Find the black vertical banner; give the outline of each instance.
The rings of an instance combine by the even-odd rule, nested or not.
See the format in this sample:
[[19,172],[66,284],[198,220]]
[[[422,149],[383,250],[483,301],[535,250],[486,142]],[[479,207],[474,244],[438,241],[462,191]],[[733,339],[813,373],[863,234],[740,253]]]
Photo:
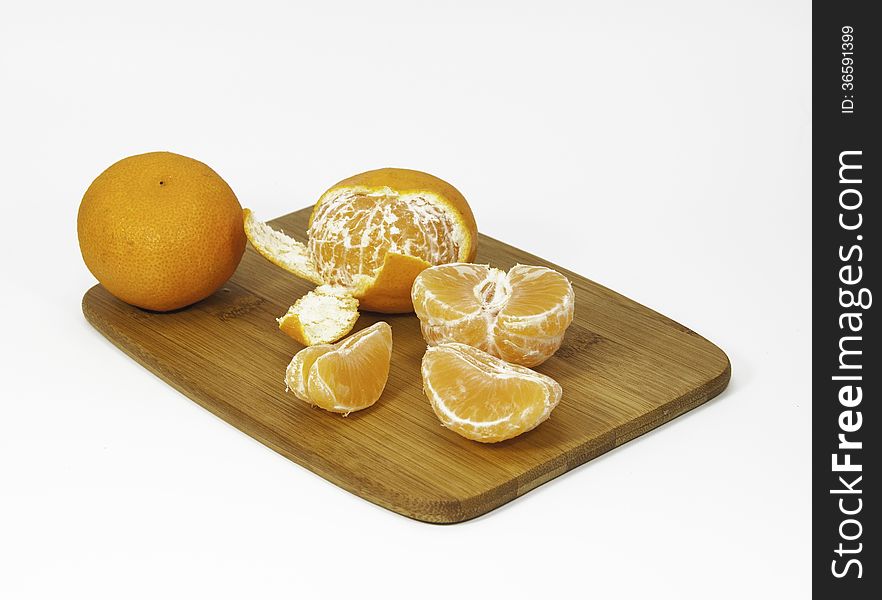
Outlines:
[[882,201],[882,159],[878,113],[882,108],[878,82],[882,72],[879,48],[882,37],[882,22],[869,14],[879,8],[872,3],[828,1],[813,4],[813,257],[813,588],[818,598],[880,598],[882,567],[878,561],[878,532],[879,494],[869,491],[880,489],[879,455],[882,436],[878,421],[882,371],[878,350],[879,293],[879,238],[882,234],[882,217],[877,205]]

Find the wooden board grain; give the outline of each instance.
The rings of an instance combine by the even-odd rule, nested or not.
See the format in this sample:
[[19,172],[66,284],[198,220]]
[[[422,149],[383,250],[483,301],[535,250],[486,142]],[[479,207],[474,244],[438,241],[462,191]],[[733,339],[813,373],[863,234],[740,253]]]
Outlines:
[[[421,389],[420,363],[425,347],[415,315],[362,314],[356,329],[384,319],[392,326],[394,347],[389,381],[381,400],[372,408],[344,417],[312,408],[285,391],[283,376],[289,360],[302,347],[279,331],[275,319],[311,287],[267,262],[249,247],[234,277],[213,296],[188,308],[165,314],[143,311],[118,301],[98,285],[83,297],[83,312],[90,323],[123,351],[197,403],[274,450],[354,494],[406,516],[434,523],[454,523],[481,515],[623,443],[670,420],[720,393],[729,382],[730,362],[719,348],[685,327],[598,284],[482,234],[477,261],[506,269],[517,263],[547,265],[569,276],[576,294],[575,318],[558,353],[536,369],[556,379],[563,387],[563,400],[545,424],[517,438],[491,446],[469,441],[441,427]],[[303,242],[309,207],[272,222]]]

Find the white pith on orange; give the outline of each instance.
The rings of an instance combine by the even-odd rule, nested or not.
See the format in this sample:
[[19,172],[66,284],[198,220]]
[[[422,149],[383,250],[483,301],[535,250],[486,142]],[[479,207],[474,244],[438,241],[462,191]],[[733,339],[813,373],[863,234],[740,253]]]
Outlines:
[[497,442],[517,436],[534,428],[547,419],[562,397],[562,387],[551,378],[521,366],[508,363],[471,346],[458,343],[446,343],[435,346],[428,346],[421,367],[424,391],[443,426],[469,439],[487,443]]
[[575,297],[571,284],[563,275],[547,267],[518,265],[506,272],[484,265],[459,263],[431,267],[421,272],[415,279],[412,290],[414,309],[420,320],[423,336],[430,345],[451,342],[468,344],[509,362],[529,367],[541,364],[557,351],[573,318]]
[[287,235],[283,231],[274,229],[267,224],[258,220],[250,209],[246,208],[243,210],[245,235],[257,252],[271,262],[298,277],[319,285],[323,283],[308,253],[306,246],[301,242]]
[[391,313],[409,312],[413,310],[410,292],[414,278],[427,267],[450,262],[473,260],[477,247],[477,230],[472,212],[465,199],[453,186],[429,174],[406,169],[381,169],[360,174],[337,183],[324,193],[316,204],[310,217],[306,245],[256,220],[250,210],[245,210],[245,228],[248,239],[258,252],[275,264],[310,282],[342,289],[358,300],[362,309]]

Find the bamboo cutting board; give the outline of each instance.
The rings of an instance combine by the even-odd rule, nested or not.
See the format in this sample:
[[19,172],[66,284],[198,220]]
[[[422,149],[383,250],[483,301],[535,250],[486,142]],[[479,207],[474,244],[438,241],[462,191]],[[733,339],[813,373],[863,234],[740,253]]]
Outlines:
[[[311,287],[269,263],[249,247],[234,277],[213,296],[188,308],[165,314],[143,311],[120,302],[97,285],[83,297],[83,311],[89,322],[120,349],[197,403],[274,450],[354,494],[408,517],[434,523],[455,523],[486,513],[567,471],[678,416],[722,392],[730,378],[730,362],[719,348],[685,327],[598,284],[482,234],[477,261],[507,270],[516,263],[544,265],[557,269],[570,279],[576,294],[575,318],[558,353],[536,369],[561,383],[564,397],[547,422],[521,436],[492,446],[469,441],[442,427],[421,390],[420,363],[425,347],[416,316],[363,313],[355,330],[385,319],[393,329],[393,355],[389,379],[382,398],[372,408],[343,417],[310,407],[285,391],[283,380],[286,365],[301,346],[279,331],[275,319]],[[271,222],[304,242],[310,207]]]

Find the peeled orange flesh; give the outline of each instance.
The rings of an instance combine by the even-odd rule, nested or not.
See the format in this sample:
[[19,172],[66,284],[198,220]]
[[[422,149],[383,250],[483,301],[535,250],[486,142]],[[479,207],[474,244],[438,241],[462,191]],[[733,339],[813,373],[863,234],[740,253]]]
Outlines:
[[285,381],[287,387],[297,398],[332,412],[345,414],[372,406],[380,397],[387,381],[390,367],[392,344],[392,334],[390,325],[382,321],[355,333],[335,344],[320,344],[306,347],[295,355],[286,370]]
[[[308,235],[310,256],[325,283],[355,288],[365,309],[385,311],[389,302],[374,302],[371,295],[385,292],[372,285],[391,258],[394,263],[400,262],[394,257],[408,257],[421,260],[426,266],[473,259],[477,250],[477,229],[471,209],[460,192],[444,180],[420,171],[405,169],[386,168],[365,172],[339,182],[327,190],[315,205],[309,221]],[[410,312],[410,279],[398,302],[399,306],[388,307],[391,312]]]
[[388,253],[419,258],[428,265],[457,261],[460,254],[455,222],[442,205],[430,203],[424,197],[403,198],[397,195],[378,192],[370,194],[346,190],[337,194],[333,194],[316,207],[309,230],[309,249],[323,282],[357,289],[368,279],[373,279],[383,266]]
[[477,229],[471,209],[462,194],[447,182],[423,172],[405,169],[381,169],[363,173],[339,182],[326,191],[316,204],[310,218],[306,245],[257,220],[246,210],[245,230],[251,243],[264,257],[295,275],[314,283],[344,288],[359,301],[362,309],[390,313],[409,312],[413,310],[410,293],[413,281],[417,274],[429,266],[451,262],[473,260],[477,249]]
[[562,387],[551,378],[521,366],[508,363],[471,346],[458,343],[445,343],[427,348],[421,367],[424,391],[442,425],[471,440],[489,443],[510,439],[534,428],[547,419],[562,397]]
[[423,336],[429,345],[451,342],[468,344],[509,362],[529,367],[540,364],[549,358],[560,346],[574,315],[574,291],[566,277],[547,267],[517,265],[507,272],[484,265],[460,263],[432,267],[421,272],[415,279],[412,290],[414,309],[420,320]]

